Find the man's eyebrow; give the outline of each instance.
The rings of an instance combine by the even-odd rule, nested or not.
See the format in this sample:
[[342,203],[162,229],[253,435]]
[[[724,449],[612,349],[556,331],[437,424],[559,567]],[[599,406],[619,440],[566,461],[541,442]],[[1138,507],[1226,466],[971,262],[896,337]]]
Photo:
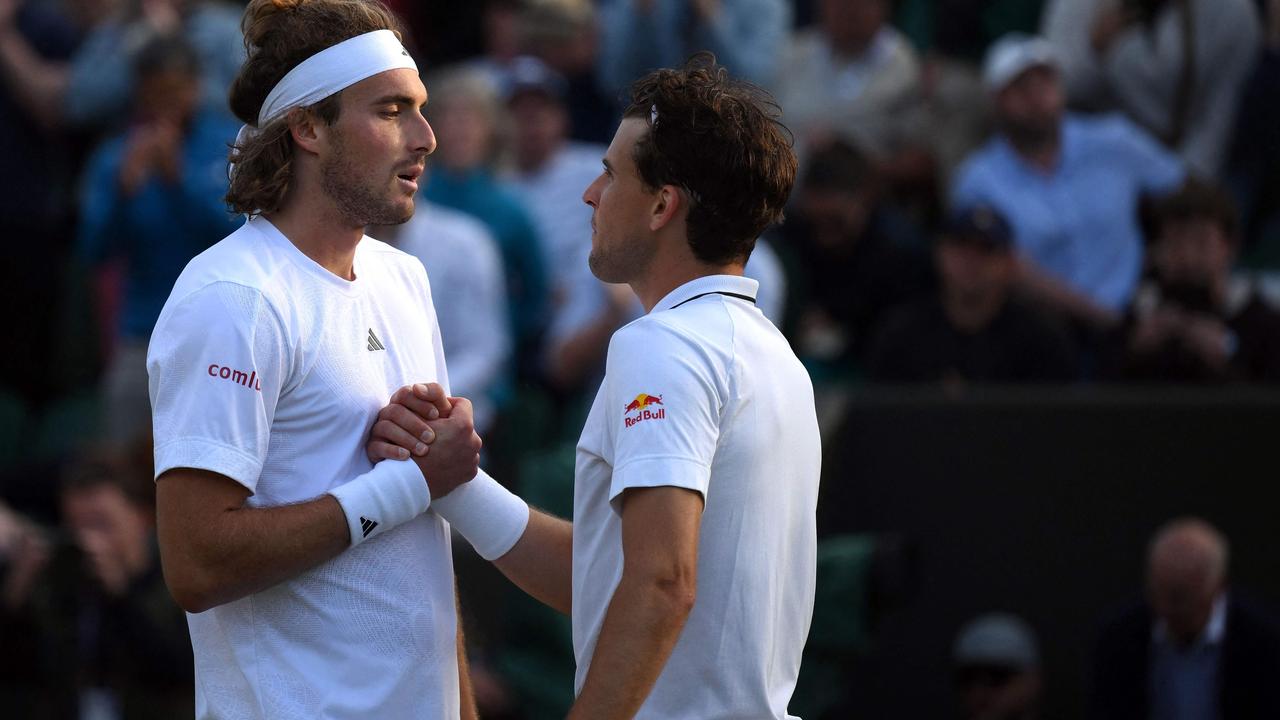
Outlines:
[[403,94],[391,95],[381,97],[371,102],[371,106],[375,107],[394,104],[399,105],[405,105],[413,107],[422,107],[426,105],[425,98],[420,104],[415,99]]

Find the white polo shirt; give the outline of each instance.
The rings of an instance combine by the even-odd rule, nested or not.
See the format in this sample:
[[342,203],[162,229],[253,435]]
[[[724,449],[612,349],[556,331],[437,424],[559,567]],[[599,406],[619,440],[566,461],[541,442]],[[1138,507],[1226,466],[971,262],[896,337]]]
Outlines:
[[[342,280],[307,257],[265,219],[258,217],[191,261],[179,278],[153,332],[147,363],[154,419],[156,475],[180,466],[215,471],[240,483],[252,492],[248,505],[266,507],[309,500],[372,469],[364,450],[375,415],[400,385],[434,380],[447,386],[447,374],[427,277],[420,261],[371,238],[362,238],[355,255],[355,281]],[[456,719],[459,715],[454,584],[448,523],[431,512],[374,536],[327,562],[264,591],[188,617],[195,659],[197,718]],[[411,461],[383,461],[421,480],[421,473]]]
[[637,717],[667,720],[782,720],[794,689],[813,608],[816,567],[816,510],[821,452],[811,380],[784,337],[754,305],[757,281],[737,276],[707,276],[681,286],[659,302],[650,313],[617,331],[610,344],[605,378],[595,400],[577,449],[573,539],[573,638],[577,663],[576,690],[581,692],[607,609],[622,574],[621,518],[615,500],[627,489],[673,485],[702,493],[705,505],[700,528],[696,603],[671,656]]

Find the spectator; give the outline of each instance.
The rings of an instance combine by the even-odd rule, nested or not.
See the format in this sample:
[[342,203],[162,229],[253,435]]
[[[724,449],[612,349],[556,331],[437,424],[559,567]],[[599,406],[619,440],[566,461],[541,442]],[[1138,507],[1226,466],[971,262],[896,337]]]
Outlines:
[[991,613],[973,619],[962,628],[954,644],[952,659],[962,718],[966,720],[1034,720],[1038,719],[1042,683],[1038,645],[1034,632],[1024,620],[1014,615],[1002,613]]
[[93,129],[113,129],[119,119],[129,117],[129,101],[135,94],[133,73],[139,53],[156,38],[177,34],[184,37],[198,58],[200,71],[200,102],[208,108],[226,113],[229,88],[245,58],[245,49],[240,29],[241,7],[214,0],[146,0],[124,4],[117,14],[94,28],[71,62],[65,100],[65,115],[74,126]]
[[541,243],[542,260],[550,279],[552,316],[545,350],[550,359],[546,373],[553,385],[564,388],[572,386],[582,377],[582,363],[573,357],[572,346],[565,347],[566,337],[577,323],[567,318],[566,310],[584,299],[571,297],[575,292],[592,295],[592,308],[598,307],[599,283],[592,277],[578,278],[577,267],[585,268],[591,245],[591,208],[582,201],[582,194],[600,172],[605,147],[568,141],[569,115],[565,102],[568,83],[557,73],[534,57],[522,57],[512,64],[505,86],[514,129],[514,167],[508,178],[536,222]]
[[90,264],[118,258],[126,264],[126,281],[114,352],[106,374],[103,432],[110,441],[122,442],[150,428],[150,409],[145,358],[151,332],[176,279],[191,258],[234,230],[238,223],[222,199],[227,187],[227,148],[236,136],[237,126],[228,115],[201,104],[201,76],[195,51],[180,38],[158,38],[138,52],[131,127],[124,133],[104,143],[89,160],[83,182],[78,250]]
[[906,39],[887,23],[891,0],[822,0],[819,4],[819,22],[816,27],[798,32],[785,50],[773,82],[776,97],[784,111],[784,121],[803,147],[832,134],[877,156],[886,157],[901,149],[907,138],[904,117],[920,111],[921,76],[918,58]]
[[6,172],[0,175],[0,237],[7,238],[7,264],[11,270],[0,294],[0,306],[24,309],[11,329],[8,350],[0,361],[0,373],[6,390],[20,392],[32,403],[48,399],[54,381],[49,368],[49,347],[56,345],[59,302],[68,295],[60,275],[71,247],[74,166],[79,159],[63,130],[63,91],[66,81],[66,67],[90,18],[78,24],[73,16],[44,1],[1,0],[0,5],[0,152]]
[[886,311],[933,286],[927,258],[917,249],[924,245],[915,232],[881,204],[880,183],[869,160],[848,143],[837,141],[814,149],[803,175],[790,219],[782,228],[790,257],[791,318],[786,324],[801,357],[828,359],[841,367],[856,366],[863,361],[871,332]]
[[404,225],[381,230],[377,235],[422,261],[428,274],[449,374],[451,394],[471,399],[477,432],[483,436],[491,428],[497,412],[509,397],[512,390],[511,356],[512,340],[509,330],[506,290],[501,257],[496,240],[482,222],[463,213],[428,202],[420,201],[412,219]]
[[430,159],[431,171],[424,195],[429,201],[464,212],[483,221],[498,243],[503,260],[509,313],[516,343],[514,350],[521,376],[532,376],[538,370],[538,349],[549,313],[550,291],[536,226],[523,205],[511,190],[495,178],[494,171],[503,148],[502,133],[507,117],[492,82],[475,69],[454,69],[430,83],[433,101],[427,108],[440,144]]
[[600,77],[605,94],[621,102],[621,93],[649,69],[680,66],[687,58],[699,51],[708,50],[737,77],[762,85],[770,81],[791,27],[791,4],[784,0],[603,0],[600,4],[601,32]]
[[6,573],[0,620],[8,646],[0,675],[26,684],[17,706],[5,705],[20,716],[54,719],[91,718],[165,719],[190,714],[193,704],[193,663],[184,615],[170,597],[160,572],[154,532],[153,488],[146,467],[138,465],[149,455],[142,451],[131,455],[96,454],[75,465],[64,477],[61,491],[62,531],[50,534],[25,524]]
[[1104,627],[1096,653],[1093,716],[1100,720],[1137,718],[1227,720],[1280,718],[1280,631],[1272,618],[1228,585],[1228,543],[1219,531],[1202,519],[1186,518],[1172,521],[1159,530],[1150,544],[1147,561],[1147,601],[1129,609]]
[[1183,189],[1155,204],[1155,235],[1149,254],[1153,278],[1139,293],[1126,321],[1121,376],[1127,379],[1188,382],[1227,381],[1280,382],[1280,313],[1268,305],[1243,277],[1234,283],[1230,274],[1239,244],[1237,216],[1231,200],[1215,187],[1193,180]]
[[1228,174],[1230,186],[1242,205],[1242,242],[1244,253],[1255,264],[1280,269],[1280,0],[1266,0],[1266,43],[1265,48],[1244,90]]
[[1121,110],[1180,155],[1195,172],[1216,178],[1228,150],[1242,87],[1256,59],[1260,40],[1259,21],[1250,0],[1051,0],[1044,15],[1044,33],[1058,51],[1069,102],[1093,110]]
[[540,59],[566,79],[564,102],[569,114],[569,136],[580,141],[608,144],[619,119],[613,100],[602,93],[596,70],[599,47],[598,29],[595,7],[589,0],[533,0],[527,3],[521,17],[521,45],[525,52]]
[[1014,34],[1003,38],[990,49],[984,68],[984,82],[993,101],[1000,135],[970,157],[960,169],[953,191],[953,206],[962,207],[984,204],[994,207],[1010,221],[1021,258],[1020,285],[1072,318],[1094,328],[1113,325],[1133,295],[1142,268],[1142,243],[1137,214],[1138,202],[1143,195],[1172,192],[1183,180],[1184,171],[1177,158],[1124,118],[1088,119],[1065,113],[1063,90],[1052,46],[1043,39]]
[[940,282],[940,292],[891,312],[883,323],[870,352],[869,371],[871,379],[882,382],[983,383],[1067,382],[1078,376],[1078,356],[1066,327],[1037,306],[1013,293],[1017,261],[1013,253],[1011,231],[1006,221],[990,208],[980,207],[957,213],[943,231],[934,249],[935,263]]

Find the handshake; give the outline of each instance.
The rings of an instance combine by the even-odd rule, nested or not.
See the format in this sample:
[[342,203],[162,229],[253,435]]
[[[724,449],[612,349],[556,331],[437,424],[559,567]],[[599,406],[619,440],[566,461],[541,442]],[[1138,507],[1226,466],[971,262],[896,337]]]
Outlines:
[[372,429],[366,451],[368,458],[375,464],[384,459],[413,460],[425,478],[432,500],[441,498],[476,477],[479,467],[479,457],[482,441],[475,431],[472,404],[466,398],[448,397],[441,385],[434,383],[403,386],[393,394],[388,404],[379,413]]

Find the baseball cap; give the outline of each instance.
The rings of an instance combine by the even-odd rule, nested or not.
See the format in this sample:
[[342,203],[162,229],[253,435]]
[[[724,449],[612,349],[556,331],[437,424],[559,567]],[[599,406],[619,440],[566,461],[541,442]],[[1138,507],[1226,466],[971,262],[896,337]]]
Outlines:
[[953,663],[963,666],[989,666],[1028,670],[1039,666],[1040,661],[1038,647],[1034,632],[1026,622],[1018,616],[1006,613],[991,613],[974,618],[961,629],[953,649]]
[[984,87],[990,92],[998,92],[1023,73],[1034,67],[1047,66],[1057,68],[1059,63],[1052,43],[1042,37],[1019,33],[1008,33],[993,44],[986,54],[982,75]]
[[508,101],[522,93],[528,92],[541,93],[557,101],[565,99],[567,91],[567,82],[564,77],[536,57],[528,56],[519,56],[513,60],[504,75],[502,84],[503,94]]
[[1012,230],[1006,219],[995,209],[987,205],[977,205],[957,210],[947,219],[942,228],[940,238],[945,240],[980,245],[992,250],[1007,250],[1013,246],[1013,235]]

